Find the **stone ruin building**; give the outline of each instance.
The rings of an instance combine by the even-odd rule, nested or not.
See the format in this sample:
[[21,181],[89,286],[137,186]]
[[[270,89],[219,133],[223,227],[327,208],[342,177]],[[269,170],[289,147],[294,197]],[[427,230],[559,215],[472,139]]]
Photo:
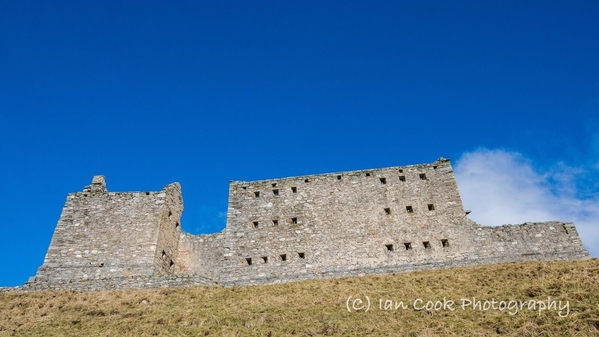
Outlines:
[[23,290],[53,289],[98,290],[213,284],[225,286],[272,283],[319,278],[340,277],[520,261],[585,259],[589,257],[573,224],[560,222],[529,223],[496,227],[481,226],[467,218],[449,160],[441,158],[434,163],[256,181],[230,181],[226,228],[218,234],[192,235],[181,231],[180,221],[183,205],[180,184],[173,183],[156,192],[108,192],[103,175],[94,177],[91,185],[68,196],[43,264]]

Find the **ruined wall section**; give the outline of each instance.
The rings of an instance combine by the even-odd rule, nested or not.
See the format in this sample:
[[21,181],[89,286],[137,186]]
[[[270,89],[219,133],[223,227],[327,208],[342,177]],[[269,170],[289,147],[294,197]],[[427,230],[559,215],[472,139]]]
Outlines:
[[164,198],[155,202],[163,205],[160,219],[160,223],[154,261],[157,268],[156,272],[163,274],[171,274],[175,272],[175,265],[178,254],[178,250],[181,231],[180,220],[183,209],[183,202],[181,194],[181,188],[179,183],[174,183],[164,187],[162,193],[158,195]]
[[38,270],[35,280],[41,282],[60,282],[84,279],[107,278],[136,275],[150,275],[156,271],[155,255],[160,225],[165,211],[165,200],[168,194],[164,192],[137,192],[123,193],[107,192],[103,176],[95,176],[91,185],[85,188],[83,192],[69,194],[56,228],[49,248],[43,264]]
[[224,261],[223,253],[227,250],[224,243],[224,234],[220,233],[207,235],[193,235],[185,233],[180,236],[179,253],[176,265],[176,273],[187,274],[199,274],[215,280],[221,278],[221,268]]
[[487,227],[481,226],[475,231],[474,242],[478,248],[475,255],[470,258],[492,258],[494,263],[534,260],[560,260],[581,259],[590,257],[587,251],[584,247],[573,223],[568,223],[553,221],[549,222],[526,223],[519,225],[507,225],[496,227]]
[[284,280],[286,275],[307,274],[325,274],[344,270],[402,265],[422,261],[442,261],[469,256],[474,249],[469,236],[463,233],[473,226],[466,218],[449,161],[442,159],[430,164],[406,166],[250,182],[234,182],[230,184],[227,230],[223,233],[225,250],[220,268],[223,282],[276,277]]

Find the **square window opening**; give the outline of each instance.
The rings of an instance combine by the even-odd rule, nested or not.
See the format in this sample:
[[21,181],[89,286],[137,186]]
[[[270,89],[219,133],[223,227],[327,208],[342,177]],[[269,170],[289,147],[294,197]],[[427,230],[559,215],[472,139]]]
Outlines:
[[370,173],[365,173],[366,178],[367,177],[370,177]]
[[445,248],[449,247],[449,243],[447,239],[442,239],[441,241],[443,249],[444,248]]
[[260,196],[260,192],[257,191],[255,192],[254,193],[255,198],[259,198]]
[[398,169],[399,173],[403,173],[403,169],[399,169],[399,171]]
[[420,181],[421,180],[427,180],[426,174],[419,174]]
[[275,219],[273,221],[272,219],[273,225],[274,226],[278,226],[278,221],[279,220]]
[[434,204],[428,204],[427,206],[429,211],[431,211],[435,210]]
[[293,194],[297,193],[297,188],[295,187],[291,187],[292,193],[295,193]]
[[272,187],[276,187],[278,185],[276,183],[272,183]]
[[264,256],[262,258],[263,263],[267,263],[268,261],[268,257]]
[[291,223],[293,224],[297,224],[298,222],[297,221],[297,217],[293,217],[292,219],[291,217]]
[[386,215],[390,215],[391,213],[391,212],[390,208],[384,208],[384,211]]
[[248,265],[252,265],[252,259],[250,258],[246,258],[245,260],[247,264]]
[[399,181],[401,182],[405,182],[406,181],[406,177],[404,176],[399,176]]
[[430,249],[431,247],[430,242],[426,241],[422,243],[424,244],[423,245],[425,249]]
[[409,213],[413,213],[414,211],[412,206],[406,206],[406,211]]
[[386,178],[379,178],[380,182],[381,185],[385,185],[386,183]]
[[278,189],[274,189],[273,191],[273,195],[275,196],[279,196],[279,190]]
[[309,179],[305,179],[304,181],[305,183],[309,183],[311,181]]
[[405,243],[404,244],[406,250],[411,250],[412,248],[411,242],[407,242]]
[[150,195],[150,192],[145,192],[146,195]]
[[258,221],[254,221],[253,224],[254,228],[258,228],[259,226],[259,222]]
[[299,258],[304,259],[305,259],[305,253],[301,252],[303,253],[298,253]]
[[388,252],[389,251],[393,251],[394,249],[392,244],[389,244],[385,245],[385,246]]
[[341,174],[340,176],[339,174],[337,177],[337,180],[341,180],[342,178]]
[[241,187],[245,190],[247,190],[247,187],[245,186]]
[[433,166],[433,169],[437,169],[437,166]]
[[280,257],[281,261],[286,261],[287,259],[287,258],[286,254],[281,254]]

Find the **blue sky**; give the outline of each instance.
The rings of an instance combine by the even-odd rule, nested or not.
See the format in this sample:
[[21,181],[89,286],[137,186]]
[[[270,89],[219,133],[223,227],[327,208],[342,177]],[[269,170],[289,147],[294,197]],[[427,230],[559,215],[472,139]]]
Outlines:
[[181,228],[192,233],[211,233],[224,228],[229,180],[250,180],[431,162],[441,156],[451,158],[466,208],[472,209],[471,219],[490,225],[555,219],[576,222],[588,250],[599,257],[599,2],[595,1],[376,1],[304,1],[293,4],[279,1],[182,1],[175,4],[153,1],[119,3],[100,1],[69,2],[5,1],[0,3],[0,244],[5,255],[0,261],[0,286],[23,284],[41,264],[68,192],[80,191],[97,174],[105,174],[109,191],[158,190],[175,180],[182,184],[185,207]]

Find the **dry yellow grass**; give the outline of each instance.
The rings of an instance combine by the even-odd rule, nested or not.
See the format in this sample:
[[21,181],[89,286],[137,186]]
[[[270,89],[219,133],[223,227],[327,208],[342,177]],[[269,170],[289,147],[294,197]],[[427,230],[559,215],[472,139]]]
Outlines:
[[[319,280],[274,285],[227,288],[205,287],[85,293],[60,291],[20,294],[8,293],[0,294],[0,336],[314,336],[326,335],[349,336],[377,335],[383,336],[599,336],[599,259],[569,262],[538,262],[496,265],[345,279]],[[560,317],[559,306],[543,311],[523,309],[512,315],[507,310],[491,309],[485,311],[468,307],[462,310],[460,298],[469,299],[507,301],[516,300],[548,303],[548,299],[570,303],[567,317]],[[414,300],[442,301],[455,300],[454,310],[414,310]],[[404,301],[407,309],[380,310],[378,300]],[[360,307],[358,299],[371,301],[371,309],[347,312],[348,296],[350,306]]]

